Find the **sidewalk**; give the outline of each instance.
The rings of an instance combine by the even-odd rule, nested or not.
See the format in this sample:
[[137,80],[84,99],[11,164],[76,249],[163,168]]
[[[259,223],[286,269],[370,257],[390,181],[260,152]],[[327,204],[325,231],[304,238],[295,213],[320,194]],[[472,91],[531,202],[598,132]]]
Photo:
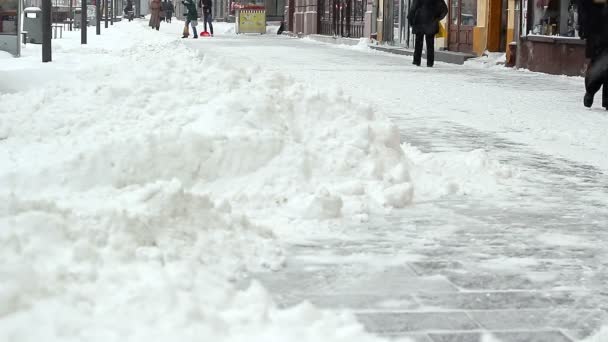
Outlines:
[[[289,32],[285,32],[288,36],[301,38],[305,37],[319,42],[331,44],[355,46],[361,44],[361,39],[329,36],[315,34],[304,36],[300,36]],[[477,57],[476,55],[442,50],[435,50],[435,60],[441,62],[462,65],[466,60]],[[367,44],[372,49],[388,53],[396,54],[400,55],[413,56],[415,50],[399,46],[369,44]],[[426,52],[423,52],[423,57],[426,58]]]

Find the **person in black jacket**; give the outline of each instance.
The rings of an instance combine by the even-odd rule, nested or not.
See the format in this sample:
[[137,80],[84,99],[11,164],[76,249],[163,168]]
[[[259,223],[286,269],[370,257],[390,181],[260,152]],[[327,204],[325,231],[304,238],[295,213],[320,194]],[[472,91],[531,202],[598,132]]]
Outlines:
[[207,31],[207,25],[209,25],[209,31],[208,31],[213,37],[212,12],[212,0],[202,0],[202,7],[204,23],[204,30]]
[[595,94],[603,87],[602,106],[608,110],[608,0],[577,0],[578,13],[579,33],[581,38],[586,39],[586,57],[590,59],[585,79],[586,93],[584,97],[584,105],[590,108],[593,104]]
[[414,65],[420,66],[423,46],[423,41],[426,40],[427,67],[432,67],[434,64],[434,36],[439,32],[439,22],[447,15],[448,11],[447,6],[443,0],[414,0],[411,8],[408,14],[408,20],[412,27],[412,30],[415,35]]

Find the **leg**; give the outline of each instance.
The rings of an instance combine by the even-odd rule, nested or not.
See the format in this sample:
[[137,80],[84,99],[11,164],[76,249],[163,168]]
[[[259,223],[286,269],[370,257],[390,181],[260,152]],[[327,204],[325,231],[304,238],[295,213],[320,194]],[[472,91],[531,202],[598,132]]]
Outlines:
[[196,28],[193,24],[192,26],[193,34],[193,38],[198,38],[198,36]]
[[413,62],[414,65],[420,66],[422,53],[424,35],[422,34],[416,34],[415,37],[415,46]]
[[426,41],[426,52],[427,66],[431,68],[434,64],[434,35],[425,35]]
[[608,109],[608,72],[606,75],[605,73],[604,80],[602,90],[602,105],[607,111]]
[[212,14],[208,14],[208,19],[210,31],[209,31],[212,36],[213,36],[213,32],[214,33],[212,21],[213,21]]
[[183,30],[183,34],[182,38],[187,38],[189,35],[188,29],[190,24],[190,20],[186,20],[185,25]]
[[601,63],[599,58],[592,58],[588,67],[585,77],[585,83],[586,93],[584,99],[584,105],[587,107],[591,107],[593,103],[594,95],[599,91],[603,84],[605,79],[604,74]]

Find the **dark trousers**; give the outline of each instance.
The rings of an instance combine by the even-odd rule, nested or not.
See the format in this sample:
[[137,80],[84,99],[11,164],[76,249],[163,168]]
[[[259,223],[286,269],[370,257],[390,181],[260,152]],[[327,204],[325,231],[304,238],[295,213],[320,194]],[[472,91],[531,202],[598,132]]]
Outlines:
[[423,47],[423,42],[426,37],[426,52],[427,66],[434,66],[434,35],[416,34],[415,39],[414,64],[419,65],[421,64],[421,60]]
[[212,21],[213,21],[211,12],[209,13],[204,15],[204,28],[206,32],[207,30],[207,23],[209,26],[209,32],[212,36],[213,34],[213,28]]
[[[184,34],[185,33],[186,33],[188,29],[188,27],[190,24],[192,29],[193,35],[193,37],[198,37],[196,27],[193,25],[191,25],[192,21],[191,20],[187,20],[185,24]],[[185,34],[183,35],[186,37],[189,35]]]
[[586,92],[594,96],[602,87],[602,106],[608,109],[608,51],[601,55],[591,59],[591,61],[585,77],[585,82]]

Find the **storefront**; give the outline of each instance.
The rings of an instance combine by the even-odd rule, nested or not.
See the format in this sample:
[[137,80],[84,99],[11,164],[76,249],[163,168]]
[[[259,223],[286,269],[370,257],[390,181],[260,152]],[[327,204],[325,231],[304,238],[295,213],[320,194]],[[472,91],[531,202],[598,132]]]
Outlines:
[[560,75],[583,75],[586,69],[585,48],[585,42],[579,38],[577,28],[578,22],[576,5],[573,0],[521,0],[520,42],[517,49],[517,66],[534,71]]
[[364,30],[366,7],[367,1],[361,0],[320,0],[317,2],[318,6],[318,33],[325,35],[340,36],[344,37],[359,38],[364,36]]
[[515,6],[516,0],[448,0],[448,7],[449,11],[447,19],[448,40],[447,46],[450,51],[481,55],[486,51],[495,52],[506,52],[509,43],[513,41],[514,37],[513,32],[513,20],[514,16],[513,11]]

